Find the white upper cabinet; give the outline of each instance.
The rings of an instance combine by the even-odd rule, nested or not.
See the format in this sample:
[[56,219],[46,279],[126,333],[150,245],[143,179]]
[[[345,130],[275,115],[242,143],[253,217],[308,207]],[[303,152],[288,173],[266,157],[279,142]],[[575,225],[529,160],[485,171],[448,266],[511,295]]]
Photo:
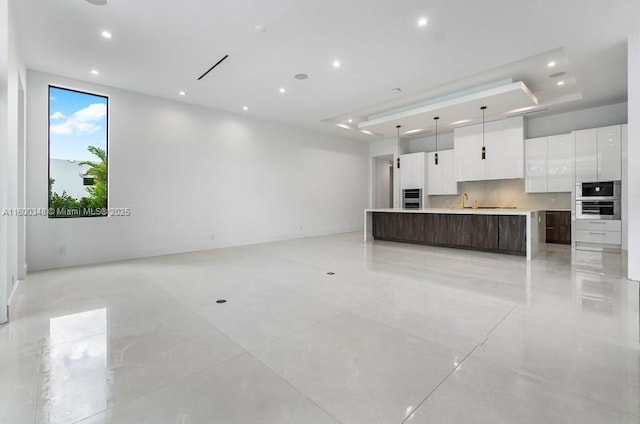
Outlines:
[[574,149],[571,134],[560,134],[562,135],[549,136],[547,140],[547,150],[548,192],[571,192],[574,187]]
[[575,141],[575,178],[576,182],[591,181],[598,181],[597,170],[597,129],[589,129],[587,130],[574,131]]
[[481,153],[483,144],[482,124],[473,125],[454,129],[455,172],[457,181],[468,181],[502,179],[524,178],[524,118],[521,116],[507,119],[485,123],[484,140],[484,145],[486,149],[486,160],[482,159]]
[[419,189],[426,190],[426,169],[425,165],[426,157],[426,153],[422,152],[400,155],[400,181],[401,189]]
[[542,192],[548,192],[547,162],[547,150],[548,142],[547,137],[542,137],[526,140],[526,166],[525,191],[529,193]]
[[481,159],[482,137],[482,127],[477,125],[473,125],[454,129],[455,172],[457,181],[464,181],[485,180],[485,164]]
[[525,191],[530,193],[539,192],[571,192],[574,184],[573,167],[574,162],[572,134],[563,134],[547,137],[543,137],[526,140],[526,166]]
[[594,181],[606,181],[621,180],[621,125],[615,125],[606,127],[575,131],[574,133],[575,159],[575,182]]
[[608,181],[621,180],[621,125],[603,127],[597,129],[598,161],[598,181]]
[[427,168],[428,172],[427,181],[427,195],[439,195],[458,194],[457,184],[455,174],[454,151],[452,150],[438,151],[438,165],[435,164],[435,152],[427,153]]

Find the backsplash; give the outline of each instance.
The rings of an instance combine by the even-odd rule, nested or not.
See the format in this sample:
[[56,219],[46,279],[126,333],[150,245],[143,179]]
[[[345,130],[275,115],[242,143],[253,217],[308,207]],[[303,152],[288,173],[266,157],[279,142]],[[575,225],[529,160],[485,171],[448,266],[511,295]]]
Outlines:
[[429,196],[430,207],[437,208],[454,208],[460,205],[461,194],[466,192],[470,198],[464,203],[471,207],[477,199],[478,206],[513,207],[528,209],[571,209],[571,193],[525,193],[525,179],[511,179],[504,180],[477,181],[458,183],[460,195]]

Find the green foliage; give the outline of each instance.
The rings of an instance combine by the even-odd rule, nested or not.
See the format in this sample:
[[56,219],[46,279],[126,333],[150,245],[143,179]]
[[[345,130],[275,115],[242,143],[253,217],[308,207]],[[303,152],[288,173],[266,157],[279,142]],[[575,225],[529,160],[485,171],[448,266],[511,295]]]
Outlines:
[[97,214],[90,212],[97,210],[106,210],[107,206],[108,193],[107,188],[107,156],[105,150],[92,146],[88,146],[88,151],[97,157],[100,161],[83,161],[79,163],[79,166],[85,165],[89,166],[85,174],[94,179],[94,185],[85,188],[89,196],[78,199],[68,195],[64,190],[61,195],[53,191],[52,188],[55,181],[53,178],[49,178],[49,208],[53,208],[49,216],[54,217],[83,216],[94,216]]

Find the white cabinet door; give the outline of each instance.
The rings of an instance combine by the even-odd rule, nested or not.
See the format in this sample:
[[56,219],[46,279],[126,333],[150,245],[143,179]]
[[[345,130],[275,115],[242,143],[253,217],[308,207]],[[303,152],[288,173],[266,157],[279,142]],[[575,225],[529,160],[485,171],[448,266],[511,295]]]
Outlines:
[[[484,144],[486,149],[486,159],[484,160],[486,169],[484,179],[490,180],[501,179],[505,179],[508,172],[508,166],[505,162],[508,154],[507,150],[507,142],[504,136],[502,121],[485,122]],[[482,125],[480,125],[480,131],[482,131]]]
[[526,140],[526,164],[525,191],[529,193],[542,192],[548,192],[547,161],[548,137],[540,137]]
[[415,183],[416,178],[415,173],[414,157],[410,154],[406,154],[404,155],[400,155],[400,179],[401,189],[412,189],[416,188]]
[[574,131],[575,171],[575,183],[582,182],[598,181],[597,168],[597,155],[598,151],[597,138],[597,129],[589,129]]
[[598,162],[598,181],[608,181],[621,180],[621,128],[619,124],[614,126],[604,127],[597,129]]
[[417,153],[406,154],[400,156],[400,181],[402,189],[425,189],[426,178],[425,169],[425,152],[419,152]]
[[455,154],[453,149],[442,151],[439,152],[439,165],[442,171],[441,177],[442,185],[441,194],[458,194],[458,186],[455,175]]
[[430,195],[439,195],[458,194],[458,189],[455,174],[454,149],[442,151],[437,152],[439,157],[438,165],[435,165],[435,152],[431,152],[427,153],[427,168],[428,172],[427,181],[427,193]]
[[570,134],[562,134],[548,137],[547,142],[547,146],[548,192],[572,192],[574,185],[574,176],[573,171],[574,159],[573,142]]
[[524,116],[519,116],[499,121],[502,127],[502,160],[499,166],[501,170],[499,178],[506,179],[524,178]]
[[482,134],[482,129],[481,125],[471,125],[473,126],[462,127],[454,129],[455,172],[456,177],[456,181],[473,181],[485,179],[485,161],[481,160]]
[[427,155],[427,168],[428,172],[427,181],[427,194],[432,195],[437,195],[442,194],[442,166],[440,163],[441,157],[441,153],[438,154],[439,158],[439,162],[436,166],[435,161],[435,152],[428,152]]
[[503,179],[524,178],[524,143],[523,116],[485,123],[484,138],[484,144],[486,148],[486,159],[482,161],[483,130],[480,124],[454,129],[455,172],[457,181],[469,181]]

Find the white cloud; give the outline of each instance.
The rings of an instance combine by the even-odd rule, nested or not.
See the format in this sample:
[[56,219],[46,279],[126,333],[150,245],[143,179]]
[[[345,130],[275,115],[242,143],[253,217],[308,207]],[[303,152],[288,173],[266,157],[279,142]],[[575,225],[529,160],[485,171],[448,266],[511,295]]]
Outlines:
[[96,103],[98,104],[92,104],[85,108],[77,111],[63,123],[51,125],[50,130],[52,134],[65,134],[82,135],[95,133],[101,129],[101,126],[95,122],[100,121],[106,116],[106,104]]
[[63,119],[66,118],[66,114],[65,116],[62,112],[59,111],[57,111],[50,115],[50,119],[53,120]]

